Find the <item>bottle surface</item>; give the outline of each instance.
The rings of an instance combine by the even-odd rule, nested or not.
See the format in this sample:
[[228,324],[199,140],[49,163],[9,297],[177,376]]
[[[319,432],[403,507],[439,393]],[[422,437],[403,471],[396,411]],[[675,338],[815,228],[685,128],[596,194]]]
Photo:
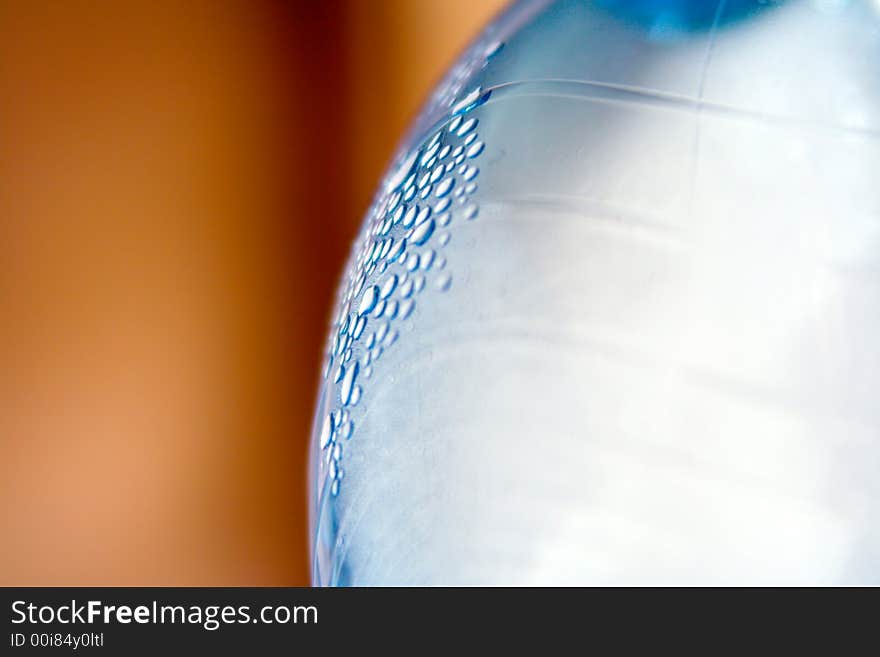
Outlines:
[[314,424],[310,486],[314,584],[880,584],[880,56],[880,3],[851,1],[532,0],[510,6],[465,52],[420,114],[377,192],[343,277],[329,335]]

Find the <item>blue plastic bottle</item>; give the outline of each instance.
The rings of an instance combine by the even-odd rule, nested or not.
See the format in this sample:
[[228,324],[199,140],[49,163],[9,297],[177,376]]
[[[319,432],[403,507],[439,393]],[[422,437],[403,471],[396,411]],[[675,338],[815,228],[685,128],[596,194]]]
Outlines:
[[312,508],[314,583],[325,585],[410,584],[880,584],[880,2],[835,0],[768,1],[750,0],[532,0],[513,5],[469,47],[427,104],[378,190],[351,255],[330,330],[313,435]]

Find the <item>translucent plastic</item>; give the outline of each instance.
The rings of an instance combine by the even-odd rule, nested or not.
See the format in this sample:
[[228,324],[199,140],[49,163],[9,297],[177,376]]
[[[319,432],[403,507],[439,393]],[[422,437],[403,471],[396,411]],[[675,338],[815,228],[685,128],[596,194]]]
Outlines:
[[314,431],[312,465],[313,576],[315,584],[880,584],[880,2],[854,1],[567,0],[516,4],[496,20],[461,58],[420,116],[377,193],[343,279],[330,333]]

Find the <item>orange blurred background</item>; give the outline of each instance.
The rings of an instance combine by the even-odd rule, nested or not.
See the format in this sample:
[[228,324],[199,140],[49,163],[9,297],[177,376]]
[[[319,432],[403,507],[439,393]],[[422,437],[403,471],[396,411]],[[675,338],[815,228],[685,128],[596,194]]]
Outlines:
[[259,0],[0,1],[0,577],[2,585],[307,585],[306,447],[329,304],[350,242],[396,141],[446,66],[502,5],[501,0],[357,0],[277,2]]

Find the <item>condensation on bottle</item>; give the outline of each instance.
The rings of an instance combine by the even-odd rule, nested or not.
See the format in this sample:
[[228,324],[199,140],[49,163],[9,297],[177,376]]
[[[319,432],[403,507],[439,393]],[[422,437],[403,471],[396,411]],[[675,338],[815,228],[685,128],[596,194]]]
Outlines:
[[342,279],[328,334],[311,446],[311,519],[313,582],[318,585],[593,584],[879,584],[880,575],[880,2],[836,0],[559,0],[516,2],[487,27],[452,67],[406,135],[369,208]]

